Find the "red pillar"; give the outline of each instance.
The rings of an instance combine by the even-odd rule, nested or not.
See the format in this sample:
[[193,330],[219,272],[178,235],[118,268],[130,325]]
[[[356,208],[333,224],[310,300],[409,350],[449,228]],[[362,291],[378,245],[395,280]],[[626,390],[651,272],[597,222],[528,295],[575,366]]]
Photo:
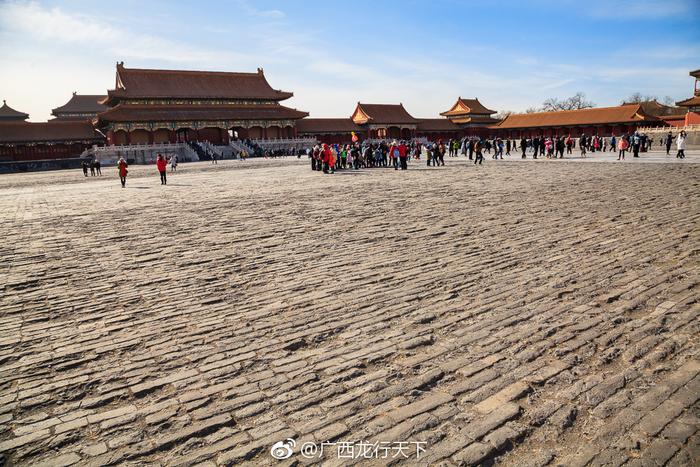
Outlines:
[[126,131],[126,141],[127,145],[130,144],[131,144],[131,140],[130,133],[131,133],[130,131]]
[[263,139],[267,139],[267,127],[263,127],[262,130],[262,137]]
[[154,135],[152,131],[149,131],[148,134],[148,138],[149,144],[154,144]]

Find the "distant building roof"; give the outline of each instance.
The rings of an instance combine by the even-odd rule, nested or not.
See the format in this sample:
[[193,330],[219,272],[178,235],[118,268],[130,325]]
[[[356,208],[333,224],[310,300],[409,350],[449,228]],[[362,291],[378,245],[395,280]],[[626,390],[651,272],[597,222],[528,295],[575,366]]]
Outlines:
[[461,117],[450,117],[449,120],[456,124],[477,124],[481,125],[492,124],[498,123],[501,120],[485,115],[469,115]]
[[358,132],[361,131],[361,127],[354,123],[352,119],[348,118],[303,118],[305,119],[298,120],[295,125],[298,133],[317,134],[325,133],[326,134]]
[[103,100],[108,96],[102,95],[80,95],[74,92],[70,100],[65,104],[52,110],[52,115],[59,117],[71,116],[69,114],[96,114],[104,111],[109,108],[105,105],[98,102]]
[[98,115],[98,120],[106,122],[130,122],[177,121],[234,120],[285,119],[294,120],[306,117],[308,113],[282,106],[278,104],[228,105],[224,104],[214,105],[192,105],[184,104],[162,105],[129,104],[122,103]]
[[492,127],[501,129],[516,128],[558,127],[567,126],[595,125],[621,123],[634,123],[656,121],[656,117],[646,114],[640,104],[630,104],[613,107],[596,108],[523,114],[511,114],[498,124]]
[[700,95],[698,95],[682,101],[676,102],[677,105],[683,107],[693,107],[700,106]]
[[459,97],[453,106],[447,111],[440,113],[440,115],[448,117],[457,116],[463,116],[469,114],[473,114],[490,115],[496,113],[496,111],[488,109],[479,102],[478,98],[470,99],[464,99]]
[[[650,115],[658,117],[670,115],[676,115],[685,111],[683,109],[676,107],[665,105],[660,103],[655,100],[639,102],[644,112]],[[628,103],[624,101],[622,105],[631,105],[638,104],[633,102]]]
[[25,113],[17,111],[8,106],[5,100],[3,100],[3,104],[0,108],[0,121],[23,121],[27,119],[29,115]]
[[429,119],[418,119],[417,131],[459,131],[460,127],[448,119],[442,118],[431,118]]
[[267,81],[260,67],[255,73],[142,69],[134,69],[124,68],[123,62],[117,64],[115,89],[108,91],[108,97],[104,103],[113,105],[122,98],[161,98],[228,99],[256,99],[280,101],[292,97],[293,93],[274,90]]
[[411,116],[405,109],[402,104],[363,104],[358,102],[357,106],[351,118],[355,123],[360,125],[368,123],[373,124],[417,124],[418,120]]
[[86,121],[55,121],[53,122],[6,122],[0,123],[0,144],[5,143],[59,142],[72,141],[98,141],[103,139],[103,136],[95,130],[90,122]]

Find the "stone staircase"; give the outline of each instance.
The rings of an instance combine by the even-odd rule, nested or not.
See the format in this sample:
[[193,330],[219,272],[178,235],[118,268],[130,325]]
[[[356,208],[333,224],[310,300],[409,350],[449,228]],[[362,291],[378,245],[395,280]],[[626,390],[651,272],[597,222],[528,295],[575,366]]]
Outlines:
[[228,143],[237,159],[242,151],[246,151],[251,156],[254,152],[253,148],[250,147],[241,141],[239,140],[232,140]]

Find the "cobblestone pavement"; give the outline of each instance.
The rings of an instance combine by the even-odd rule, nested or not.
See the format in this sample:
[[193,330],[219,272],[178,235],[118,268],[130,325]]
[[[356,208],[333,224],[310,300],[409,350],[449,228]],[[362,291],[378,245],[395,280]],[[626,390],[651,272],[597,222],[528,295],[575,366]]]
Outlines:
[[[119,187],[114,168],[105,168],[103,179],[84,179],[79,171],[0,176],[0,454],[9,465],[206,464],[311,464],[297,449],[306,441],[426,442],[422,455],[369,460],[338,459],[334,445],[326,445],[325,465],[352,463],[551,465],[698,465],[700,454],[699,262],[700,166],[687,161],[667,164],[543,162],[494,163],[487,158],[482,168],[448,158],[446,168],[428,168],[413,162],[409,171],[367,170],[324,176],[309,170],[305,161],[287,160],[186,164],[161,188],[153,167],[132,167],[126,190]],[[288,437],[296,440],[296,454],[282,462],[270,457],[271,445]]]

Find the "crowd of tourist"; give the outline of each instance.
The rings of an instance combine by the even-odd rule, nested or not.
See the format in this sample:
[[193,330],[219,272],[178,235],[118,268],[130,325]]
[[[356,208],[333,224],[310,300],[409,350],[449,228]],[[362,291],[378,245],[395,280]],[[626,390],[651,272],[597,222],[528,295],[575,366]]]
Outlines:
[[[317,144],[306,151],[311,163],[312,170],[332,174],[339,170],[367,168],[389,168],[407,170],[409,160],[425,160],[428,167],[445,166],[445,157],[465,156],[475,164],[482,164],[486,152],[494,159],[502,159],[513,152],[519,153],[524,160],[530,154],[533,159],[540,157],[555,159],[563,159],[565,154],[573,154],[574,149],[578,148],[582,157],[598,152],[617,152],[618,160],[624,160],[628,151],[638,158],[639,153],[650,150],[654,139],[636,132],[619,136],[601,137],[597,135],[582,135],[577,139],[567,136],[551,136],[525,137],[518,140],[495,138],[464,137],[460,139],[438,140],[434,142],[413,140],[409,141],[399,140],[345,144]],[[687,132],[681,131],[676,137],[670,132],[659,141],[668,156],[675,140],[677,149],[676,158],[685,158]],[[166,157],[159,153],[155,162],[163,186],[167,184],[167,166],[175,173],[178,163],[177,156]],[[101,175],[100,161],[82,162],[83,173],[87,177],[89,168],[93,176]],[[120,158],[117,164],[121,185],[125,188],[128,164],[124,158]],[[280,150],[273,155],[263,152],[265,156],[302,156],[302,151]],[[239,157],[244,161],[249,155],[243,150]]]
[[[492,159],[501,159],[516,151],[524,160],[529,154],[533,158],[563,159],[567,153],[572,155],[577,146],[582,157],[587,157],[589,153],[604,152],[617,152],[619,160],[624,160],[628,150],[635,157],[639,157],[639,153],[651,150],[653,143],[653,139],[637,132],[618,136],[603,137],[596,135],[588,136],[584,134],[577,139],[570,136],[529,137],[518,140],[491,138],[466,137],[461,139],[440,140],[433,142],[403,141],[384,141],[376,143],[330,144],[318,144],[307,151],[312,170],[333,174],[336,170],[385,167],[406,170],[408,160],[412,158],[416,160],[425,159],[427,166],[445,166],[445,156],[452,157],[465,156],[476,164],[483,164],[484,153],[488,153]],[[676,142],[678,150],[677,157],[684,158],[686,134],[682,130],[676,138]],[[666,146],[668,155],[674,138],[670,133],[663,142]]]

